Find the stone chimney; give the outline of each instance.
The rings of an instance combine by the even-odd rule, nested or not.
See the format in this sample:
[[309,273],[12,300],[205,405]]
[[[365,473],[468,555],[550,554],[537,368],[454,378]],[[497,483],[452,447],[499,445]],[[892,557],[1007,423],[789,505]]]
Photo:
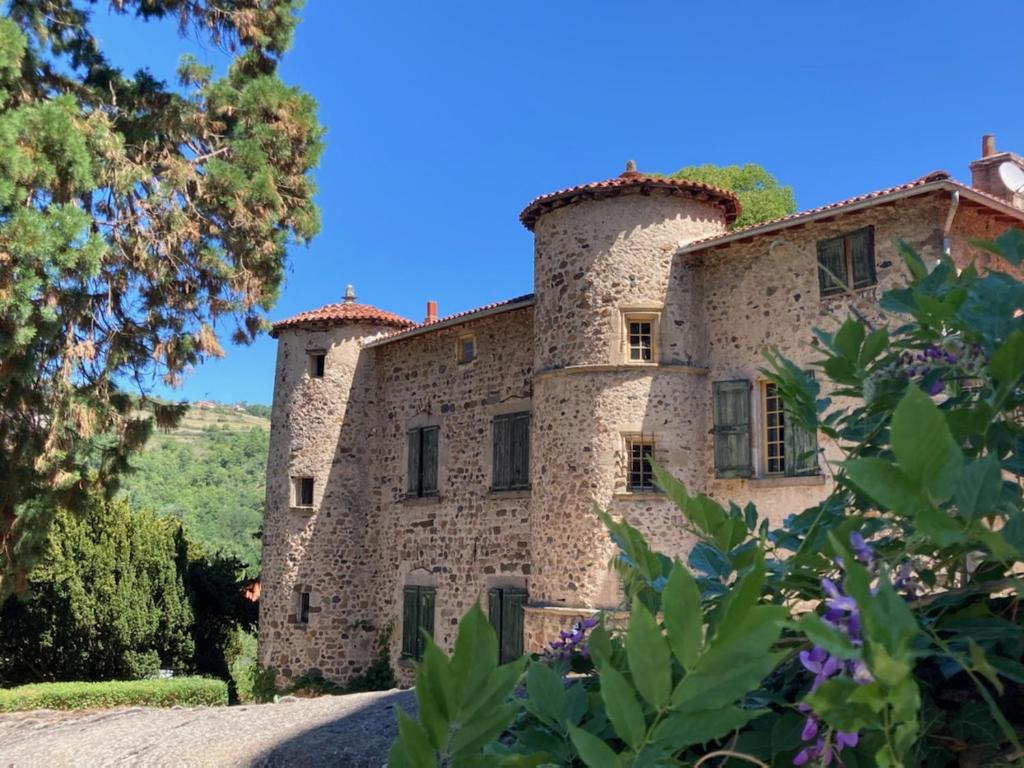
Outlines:
[[427,303],[426,316],[424,320],[424,324],[433,323],[437,321],[437,302],[434,300],[428,300]]
[[995,137],[991,134],[985,134],[982,138],[982,156],[970,164],[972,179],[971,184],[975,189],[993,196],[1024,211],[1024,189],[1012,189],[1007,186],[999,172],[1000,167],[1005,163],[1016,164],[1022,171],[1021,176],[1024,181],[1024,158],[1012,152],[1000,152],[996,150]]

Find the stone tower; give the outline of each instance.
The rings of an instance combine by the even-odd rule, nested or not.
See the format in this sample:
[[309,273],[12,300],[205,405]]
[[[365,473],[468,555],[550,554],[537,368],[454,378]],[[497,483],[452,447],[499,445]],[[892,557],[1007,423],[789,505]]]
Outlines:
[[272,334],[278,340],[263,537],[260,662],[289,678],[310,671],[321,672],[330,679],[347,680],[373,659],[380,628],[365,620],[380,611],[369,604],[365,550],[371,489],[368,462],[376,425],[376,381],[372,356],[364,353],[361,342],[384,333],[413,326],[413,322],[357,301],[350,285],[342,302],[295,316],[274,326]]
[[[568,609],[615,607],[620,600],[616,577],[607,570],[612,547],[605,529],[593,513],[593,502],[638,524],[658,544],[680,527],[667,522],[668,505],[655,493],[631,493],[626,478],[631,443],[654,445],[654,455],[684,478],[697,482],[699,442],[692,433],[708,428],[700,419],[707,408],[693,406],[705,398],[707,346],[699,274],[685,267],[675,255],[681,245],[723,232],[739,213],[738,200],[730,193],[696,182],[649,177],[637,172],[632,161],[618,178],[557,192],[536,199],[520,214],[522,223],[535,234],[534,384],[531,459],[531,550],[533,561],[529,600],[542,611],[548,605],[553,615]],[[644,321],[653,341],[649,359],[630,359],[630,321]]]

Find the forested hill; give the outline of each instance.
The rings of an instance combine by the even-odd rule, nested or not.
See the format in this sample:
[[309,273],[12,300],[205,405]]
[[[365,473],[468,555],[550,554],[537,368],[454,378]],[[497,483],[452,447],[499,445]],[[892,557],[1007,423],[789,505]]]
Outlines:
[[143,453],[133,459],[134,472],[123,479],[122,488],[130,506],[136,509],[150,509],[182,520],[191,537],[209,549],[238,557],[254,572],[259,569],[260,543],[255,536],[260,527],[264,500],[265,470],[269,444],[269,409],[265,406],[235,406],[201,402],[192,406],[177,429],[166,431],[156,431]]

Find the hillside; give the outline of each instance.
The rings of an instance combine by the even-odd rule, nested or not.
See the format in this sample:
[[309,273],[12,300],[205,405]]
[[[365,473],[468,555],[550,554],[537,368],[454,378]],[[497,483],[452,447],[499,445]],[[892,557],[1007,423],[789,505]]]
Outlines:
[[[143,452],[132,461],[135,471],[123,479],[122,492],[134,509],[150,509],[182,520],[192,538],[211,549],[238,557],[254,571],[260,566],[260,542],[255,536],[261,524],[265,484],[265,468],[269,445],[269,419],[236,406],[204,403],[192,406],[177,429],[156,432]],[[249,411],[264,412],[266,407],[250,406]]]

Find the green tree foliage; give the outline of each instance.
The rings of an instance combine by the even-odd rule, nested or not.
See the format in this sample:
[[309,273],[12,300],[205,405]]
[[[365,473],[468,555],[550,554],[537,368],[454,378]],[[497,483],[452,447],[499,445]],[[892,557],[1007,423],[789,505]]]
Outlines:
[[159,667],[190,669],[195,648],[192,632],[193,615],[180,562],[188,561],[178,522],[149,513],[132,512],[124,502],[106,502],[93,496],[81,514],[56,513],[43,558],[32,573],[29,590],[22,596],[9,596],[0,607],[0,683],[6,686],[40,681],[132,679],[154,673]]
[[269,434],[265,429],[255,428],[245,431],[225,431],[212,428],[188,440],[154,439],[146,450],[131,459],[134,471],[124,477],[122,487],[129,504],[134,509],[155,511],[182,521],[189,535],[209,553],[218,553],[241,560],[251,575],[259,573],[260,543],[256,536],[261,524],[264,499],[266,462],[269,448]]
[[742,209],[741,214],[733,225],[734,229],[785,216],[797,211],[792,187],[780,186],[775,177],[759,165],[754,164],[723,166],[705,165],[683,167],[669,178],[685,179],[707,183],[734,192],[739,199]]
[[[417,671],[418,721],[399,713],[399,736],[389,756],[389,766],[687,766],[716,764],[888,766],[1020,765],[1024,727],[1024,579],[1024,417],[1024,283],[1007,274],[958,268],[947,256],[930,270],[912,249],[901,247],[911,284],[885,294],[881,306],[893,315],[887,329],[848,319],[835,334],[817,332],[822,354],[815,377],[774,354],[764,374],[778,386],[793,421],[827,436],[843,454],[831,463],[837,486],[821,503],[791,516],[775,530],[752,506],[722,505],[655,467],[656,484],[680,510],[679,524],[697,540],[686,564],[653,551],[637,529],[598,510],[620,552],[612,564],[622,576],[631,609],[627,627],[599,620],[556,641],[550,654],[498,667],[494,632],[477,606],[463,619],[451,658],[431,642]],[[989,247],[1017,268],[1024,264],[1024,233],[1012,230]]]
[[[8,0],[6,17],[0,20],[0,328],[0,590],[23,583],[26,567],[41,547],[52,510],[77,507],[95,487],[112,491],[130,452],[143,444],[154,420],[169,425],[181,410],[144,399],[154,375],[173,385],[190,366],[222,353],[221,333],[242,344],[251,341],[265,326],[265,312],[277,298],[288,244],[307,241],[319,228],[311,172],[319,157],[322,133],[311,97],[279,80],[276,66],[291,40],[299,0],[116,0],[110,12],[146,19],[175,18],[183,32],[198,31],[208,42],[236,53],[224,78],[186,58],[179,67],[180,83],[171,88],[144,70],[129,76],[107,60],[91,32],[88,0]],[[130,384],[154,416],[141,415],[122,387]]]

